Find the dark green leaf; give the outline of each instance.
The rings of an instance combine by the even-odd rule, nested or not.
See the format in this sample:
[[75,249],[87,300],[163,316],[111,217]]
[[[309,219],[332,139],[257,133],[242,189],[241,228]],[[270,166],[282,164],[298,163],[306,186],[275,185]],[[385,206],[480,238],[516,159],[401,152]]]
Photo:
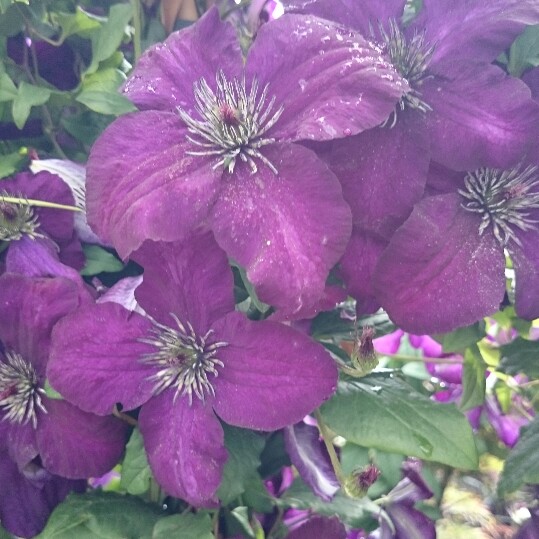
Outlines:
[[265,479],[278,473],[283,466],[290,466],[291,464],[290,459],[284,445],[284,439],[282,431],[278,431],[273,433],[272,433],[266,441],[266,444],[261,454],[261,463],[259,470],[261,477]]
[[535,378],[539,378],[539,341],[529,341],[519,337],[509,344],[501,347],[502,358],[499,369],[505,373],[511,375],[515,375],[519,373],[523,373],[530,377]]
[[115,68],[108,68],[106,69],[101,69],[94,73],[85,75],[84,77],[82,86],[84,91],[112,92],[116,92],[120,85],[125,81],[126,77],[123,72]]
[[485,399],[486,381],[485,372],[486,366],[478,347],[474,344],[465,350],[464,359],[463,382],[463,392],[459,406],[462,411],[466,411],[483,404]]
[[0,528],[0,539],[12,539],[13,536],[6,531],[5,530],[1,525]]
[[441,337],[441,341],[444,353],[461,352],[463,351],[468,347],[480,341],[486,334],[484,321],[481,321],[469,326],[458,329]]
[[96,275],[102,272],[115,272],[120,271],[124,268],[122,262],[112,254],[97,245],[83,245],[83,249],[86,259],[85,267],[80,272],[82,276]]
[[214,539],[212,532],[212,524],[210,516],[205,513],[201,512],[196,514],[191,513],[179,514],[174,515],[160,519],[156,524],[153,531],[152,539],[170,539],[174,537],[185,539]]
[[123,539],[128,538],[151,539],[154,526],[162,513],[158,508],[145,503],[139,498],[111,493],[98,491],[80,495],[71,495],[53,511],[44,530],[35,539]]
[[259,434],[249,430],[224,425],[225,437],[225,444],[229,454],[229,457],[225,465],[222,482],[217,494],[224,505],[228,504],[245,491],[247,482],[253,479],[259,478],[257,470],[260,464],[260,456],[265,444],[264,438]]
[[539,25],[528,26],[524,31],[514,42],[511,46],[509,51],[508,70],[510,74],[516,77],[520,77],[524,71],[529,68],[539,66]]
[[498,491],[501,497],[516,490],[525,483],[535,484],[539,484],[539,417],[536,417],[530,425],[521,431],[521,436],[518,442],[508,455],[500,479],[498,486]]
[[76,100],[82,103],[92,110],[101,114],[109,114],[118,116],[130,112],[136,111],[136,108],[127,98],[120,94],[113,91],[103,91],[85,90],[77,96]]
[[85,38],[89,38],[92,32],[97,31],[101,26],[101,24],[97,18],[83,10],[80,6],[77,6],[75,13],[52,13],[52,18],[53,22],[61,27],[62,33],[59,42],[63,42],[68,37],[72,35],[77,34]]
[[464,415],[453,405],[437,403],[415,391],[407,384],[400,380],[369,377],[361,381],[341,382],[336,395],[322,406],[322,416],[332,430],[350,441],[366,447],[372,447],[393,453],[397,453],[443,463],[456,467],[467,469],[476,469],[478,462],[477,453],[470,425]]
[[132,433],[129,442],[127,443],[125,456],[122,465],[120,488],[133,495],[139,495],[145,493],[149,488],[152,475],[144,448],[142,437],[139,430],[135,429]]
[[19,129],[23,128],[33,106],[43,105],[45,103],[50,99],[51,92],[48,88],[32,85],[23,81],[20,84],[18,90],[17,95],[13,101],[12,112],[13,118],[16,125]]

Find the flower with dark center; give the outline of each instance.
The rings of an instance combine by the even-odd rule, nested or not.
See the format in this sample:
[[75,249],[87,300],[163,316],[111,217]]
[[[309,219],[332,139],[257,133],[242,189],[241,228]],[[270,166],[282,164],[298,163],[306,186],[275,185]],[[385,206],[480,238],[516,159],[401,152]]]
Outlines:
[[64,278],[32,278],[5,272],[0,278],[0,346],[0,410],[0,445],[4,444],[21,470],[37,458],[48,472],[72,479],[80,479],[103,474],[115,465],[123,453],[126,428],[125,424],[112,417],[100,417],[82,411],[63,400],[52,399],[45,394],[45,371],[49,357],[51,331],[55,324],[64,316],[79,307],[81,303],[90,301],[89,294],[83,298],[80,287],[72,281]]
[[496,311],[505,294],[505,252],[511,256],[515,273],[515,308],[519,316],[530,320],[539,316],[539,257],[537,251],[539,236],[539,160],[536,155],[534,160],[504,171],[486,168],[468,172],[455,172],[436,164],[432,164],[429,176],[429,187],[438,194],[426,197],[416,205],[409,218],[394,235],[376,267],[375,287],[380,301],[394,322],[405,330],[418,334],[451,331],[457,327],[470,324]]
[[227,456],[220,419],[232,425],[259,430],[274,430],[299,421],[333,393],[337,378],[336,366],[321,345],[288,326],[270,321],[253,322],[234,310],[233,278],[225,253],[219,249],[210,233],[194,236],[184,243],[145,242],[132,258],[144,267],[143,282],[134,293],[146,316],[130,311],[116,303],[106,302],[86,307],[66,316],[55,328],[48,374],[51,385],[67,399],[84,410],[103,415],[118,402],[124,411],[140,407],[139,424],[150,466],[156,479],[169,494],[184,499],[195,506],[210,506],[216,502],[215,494],[220,483]]
[[351,229],[349,208],[344,201],[338,181],[314,152],[297,142],[304,140],[328,140],[351,135],[378,125],[387,118],[408,87],[379,49],[357,33],[312,16],[286,15],[261,27],[245,61],[232,25],[220,21],[217,10],[213,8],[196,23],[147,50],[124,85],[124,92],[142,111],[121,117],[110,125],[94,145],[88,163],[87,203],[89,222],[100,237],[110,242],[124,258],[146,241],[181,241],[202,224],[211,228],[221,248],[245,270],[261,301],[273,306],[283,318],[301,318],[315,310],[324,293],[327,275],[344,251]]

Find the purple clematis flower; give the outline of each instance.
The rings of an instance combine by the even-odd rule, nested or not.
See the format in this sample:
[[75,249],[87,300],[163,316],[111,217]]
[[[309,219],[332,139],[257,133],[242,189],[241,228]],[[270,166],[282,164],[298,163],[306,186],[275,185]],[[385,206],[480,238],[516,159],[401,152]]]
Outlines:
[[484,168],[457,174],[436,163],[431,166],[429,181],[441,194],[426,197],[416,205],[411,215],[395,234],[378,262],[374,282],[376,294],[394,322],[405,330],[415,333],[432,333],[449,331],[472,323],[496,311],[505,294],[505,251],[512,257],[516,277],[515,304],[517,315],[527,319],[539,317],[539,259],[537,249],[539,237],[539,152],[533,158],[507,170]]
[[86,410],[106,415],[117,402],[127,411],[141,406],[139,425],[150,465],[157,480],[167,492],[198,506],[213,505],[227,455],[223,442],[223,431],[218,418],[232,425],[259,430],[275,430],[298,421],[333,393],[337,379],[337,368],[322,346],[290,327],[270,321],[253,322],[234,310],[232,274],[224,252],[218,248],[212,235],[207,232],[184,243],[146,242],[132,257],[144,267],[143,283],[134,291],[138,302],[148,316],[144,316],[111,302],[87,306],[63,319],[54,331],[52,359],[47,370],[50,382],[65,398]]
[[408,87],[374,47],[359,34],[315,17],[287,15],[262,26],[244,62],[232,25],[221,22],[216,9],[212,9],[195,24],[146,51],[124,86],[124,92],[142,111],[116,119],[95,144],[88,162],[88,218],[97,235],[112,243],[123,258],[147,240],[180,241],[202,222],[211,227],[221,248],[245,269],[261,300],[276,307],[291,318],[302,318],[302,310],[316,304],[323,294],[327,274],[343,253],[351,231],[350,210],[344,201],[337,179],[312,151],[294,142],[302,140],[325,140],[351,135],[375,126],[385,120]]
[[111,417],[100,417],[82,411],[65,401],[51,398],[45,392],[45,372],[49,358],[51,332],[53,327],[61,318],[79,307],[84,300],[79,286],[71,280],[60,278],[49,279],[28,277],[6,273],[0,279],[0,440],[5,440],[10,455],[21,470],[38,457],[43,467],[50,473],[73,479],[85,478],[102,474],[110,470],[119,460],[123,452],[126,433],[125,423]]

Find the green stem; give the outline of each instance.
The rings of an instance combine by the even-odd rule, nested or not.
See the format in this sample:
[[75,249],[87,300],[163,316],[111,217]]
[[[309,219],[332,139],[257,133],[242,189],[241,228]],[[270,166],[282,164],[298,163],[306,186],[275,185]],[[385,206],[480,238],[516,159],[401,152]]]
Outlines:
[[316,419],[325,445],[327,449],[328,453],[330,457],[331,463],[339,483],[343,486],[345,477],[339,460],[332,442],[332,434],[327,426],[324,422],[319,410],[318,409],[314,411],[314,413]]
[[133,39],[134,51],[134,55],[135,63],[140,57],[142,52],[141,47],[141,31],[142,26],[141,21],[141,11],[140,4],[139,0],[131,0],[131,4],[133,9],[133,18],[134,34]]
[[83,210],[75,206],[61,204],[45,201],[34,199],[29,199],[16,197],[4,196],[0,195],[0,202],[3,202],[16,204],[23,205],[40,207],[56,209],[61,209],[76,212],[82,212]]

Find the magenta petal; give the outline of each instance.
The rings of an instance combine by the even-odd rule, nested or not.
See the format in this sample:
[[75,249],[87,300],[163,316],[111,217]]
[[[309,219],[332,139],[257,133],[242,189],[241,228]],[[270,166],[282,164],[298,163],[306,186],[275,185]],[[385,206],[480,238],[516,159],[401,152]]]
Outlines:
[[528,25],[539,24],[539,5],[536,0],[423,0],[423,12],[418,19],[424,21],[427,41],[436,45],[432,62],[437,63],[446,59],[452,60],[466,58],[476,61],[489,63],[496,59]]
[[313,152],[295,144],[285,145],[276,144],[264,149],[264,154],[280,171],[277,176],[266,166],[254,176],[246,165],[238,164],[234,174],[223,186],[222,196],[215,205],[212,219],[216,240],[226,253],[246,268],[248,278],[254,285],[260,299],[282,311],[282,315],[292,317],[302,309],[317,305],[324,294],[325,284],[329,271],[343,253],[350,235],[351,223],[350,210],[342,198],[340,185],[335,177]]
[[511,256],[514,264],[516,281],[515,290],[515,305],[518,316],[527,319],[532,320],[539,317],[539,252],[538,245],[539,235],[536,229],[525,232],[520,232],[518,236],[521,246],[514,244],[511,245]]
[[479,232],[480,217],[461,208],[459,195],[449,194],[426,198],[416,206],[410,217],[395,234],[380,260],[374,282],[377,296],[393,321],[406,331],[418,334],[445,332],[470,324],[496,311],[503,297],[505,289],[504,271],[505,263],[502,249],[488,230],[480,237]]
[[146,242],[132,257],[144,267],[144,277],[142,283],[135,292],[138,303],[148,314],[164,324],[170,325],[175,323],[171,320],[170,313],[174,314],[182,321],[191,323],[197,333],[204,335],[213,321],[234,310],[233,277],[226,255],[219,247],[211,233],[205,233],[192,236],[183,242],[164,243]]
[[432,146],[432,156],[434,160],[454,170],[472,170],[484,166],[499,168],[509,168],[519,161],[538,135],[539,125],[539,105],[532,100],[527,86],[521,81],[508,76],[496,66],[479,66],[475,64],[460,64],[458,73],[452,81],[436,76],[425,80],[422,86],[423,99],[434,109],[426,115]]
[[283,106],[283,112],[275,127],[270,132],[272,136],[294,140],[308,139],[327,140],[355,134],[378,125],[387,118],[408,86],[389,63],[381,55],[381,51],[368,42],[358,33],[317,17],[289,14],[262,26],[248,55],[246,66],[247,78],[256,77],[262,87],[269,83],[269,95],[275,95],[277,104]]
[[403,330],[397,330],[393,332],[373,340],[373,344],[375,349],[379,354],[386,355],[391,355],[396,354],[401,344],[401,340],[404,334]]
[[100,417],[80,410],[66,401],[45,398],[43,403],[48,412],[40,414],[37,429],[37,439],[41,460],[45,468],[52,473],[71,479],[80,479],[101,475],[113,468],[118,462],[123,454],[127,433],[128,424],[113,417]]
[[94,145],[88,162],[87,175],[87,199],[88,221],[99,236],[112,243],[123,258],[141,245],[144,240],[149,239],[156,241],[174,241],[182,238],[205,219],[216,195],[221,173],[212,170],[205,158],[188,156],[185,152],[191,144],[185,139],[187,131],[179,117],[172,113],[152,111],[124,115],[108,127]]
[[409,215],[415,203],[419,201],[424,191],[430,159],[430,151],[426,129],[422,116],[412,112],[405,111],[399,114],[399,120],[394,127],[378,127],[356,136],[334,142],[328,163],[342,184],[344,200],[351,206],[355,226],[387,238],[400,226]]
[[346,530],[344,526],[337,517],[325,517],[318,515],[313,515],[308,521],[292,531],[287,535],[287,539],[311,539],[316,537],[326,539],[346,539],[347,535]]
[[102,415],[111,414],[115,404],[120,403],[125,410],[131,410],[141,405],[151,396],[152,384],[146,379],[152,375],[152,369],[140,361],[143,355],[152,351],[153,347],[138,340],[142,338],[149,338],[152,324],[148,319],[127,310],[118,304],[110,302],[106,302],[79,310],[64,319],[55,327],[47,373],[51,385],[69,401],[86,411]]
[[141,109],[151,109],[174,111],[178,107],[192,109],[193,100],[193,83],[201,78],[205,78],[208,83],[214,82],[217,71],[222,70],[229,76],[239,75],[242,63],[241,50],[233,26],[220,21],[218,9],[213,8],[195,24],[178,32],[172,33],[166,41],[152,46],[142,55],[124,86],[123,90],[127,97]]
[[10,457],[15,461],[20,468],[24,467],[36,457],[38,456],[39,451],[36,438],[36,432],[31,423],[19,425],[10,423],[6,421],[1,421],[3,428],[0,433],[5,436],[6,446],[8,449]]
[[218,503],[215,495],[221,481],[223,468],[227,458],[222,427],[213,412],[209,401],[203,403],[196,397],[191,405],[186,397],[178,397],[174,403],[175,390],[167,390],[158,396],[152,399],[142,407],[139,417],[139,424],[151,468],[155,478],[168,494],[180,498],[197,507],[213,507]]
[[52,328],[60,319],[79,306],[79,288],[72,281],[62,278],[49,279],[41,278],[31,278],[13,274],[4,274],[0,279],[0,339],[7,349],[13,349],[36,368],[39,374],[43,373],[48,360],[51,335]]
[[214,324],[215,335],[229,344],[219,350],[218,357],[225,365],[214,380],[215,394],[214,410],[227,423],[241,427],[264,430],[275,430],[299,421],[333,394],[337,379],[336,365],[322,346],[300,332],[282,324],[266,321],[253,323],[240,313],[232,313]]

